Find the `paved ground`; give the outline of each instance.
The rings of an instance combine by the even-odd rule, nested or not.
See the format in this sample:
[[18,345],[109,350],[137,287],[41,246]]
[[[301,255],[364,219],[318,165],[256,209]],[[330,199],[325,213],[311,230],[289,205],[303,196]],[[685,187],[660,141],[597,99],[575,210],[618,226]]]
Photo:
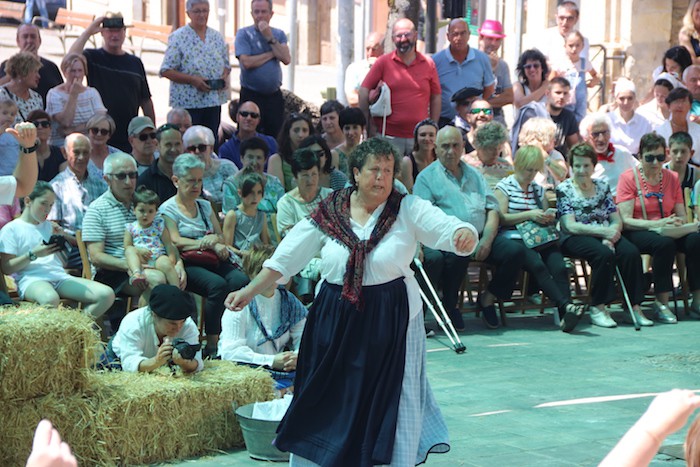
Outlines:
[[[584,325],[571,336],[554,329],[551,316],[511,315],[508,327],[493,331],[486,330],[470,313],[466,317],[467,331],[461,334],[469,350],[458,356],[446,346],[447,340],[439,335],[428,341],[428,364],[429,378],[450,430],[452,449],[448,454],[428,458],[427,466],[545,466],[596,465],[643,411],[652,398],[648,394],[675,388],[700,388],[698,375],[700,321],[684,321],[676,325],[659,325],[636,332],[628,324],[609,330]],[[322,100],[319,90],[335,84],[333,68],[318,67],[298,67],[296,92],[306,99],[317,103]],[[144,58],[158,118],[161,124],[168,109],[167,82],[152,73],[158,69],[162,56],[148,53]],[[174,465],[198,467],[261,465],[249,458],[245,449],[182,462]],[[54,33],[48,31],[43,34],[42,54],[60,63],[62,48]],[[0,26],[0,61],[14,53],[14,29]],[[659,454],[652,465],[681,466],[685,462]],[[665,445],[682,444],[685,430],[665,441]],[[565,403],[552,407],[537,407],[557,400]],[[606,397],[627,395],[623,400],[605,401]],[[594,398],[584,403],[565,402],[585,398]]]

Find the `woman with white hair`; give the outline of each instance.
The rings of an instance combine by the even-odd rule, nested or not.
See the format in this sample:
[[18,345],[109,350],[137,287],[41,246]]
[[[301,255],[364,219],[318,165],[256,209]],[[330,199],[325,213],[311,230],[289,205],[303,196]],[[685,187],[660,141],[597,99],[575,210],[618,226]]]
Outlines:
[[633,154],[638,154],[639,144],[641,136],[652,131],[652,127],[649,121],[641,115],[636,112],[637,103],[636,86],[631,80],[621,77],[616,81],[614,91],[614,96],[616,104],[616,109],[609,112],[610,122],[611,140],[617,147],[621,147]]
[[612,197],[616,196],[618,179],[621,174],[627,170],[637,166],[638,162],[628,150],[611,142],[611,132],[610,113],[594,113],[586,116],[580,123],[579,131],[584,141],[593,148],[597,156],[597,163],[593,165],[594,169],[591,178],[596,180],[601,179],[606,181],[611,191]]
[[212,157],[215,141],[214,134],[210,128],[200,125],[194,125],[187,129],[183,136],[183,145],[187,152],[195,155],[205,164],[203,184],[202,192],[205,198],[218,204],[223,203],[223,185],[225,180],[238,172],[237,166],[229,160]]

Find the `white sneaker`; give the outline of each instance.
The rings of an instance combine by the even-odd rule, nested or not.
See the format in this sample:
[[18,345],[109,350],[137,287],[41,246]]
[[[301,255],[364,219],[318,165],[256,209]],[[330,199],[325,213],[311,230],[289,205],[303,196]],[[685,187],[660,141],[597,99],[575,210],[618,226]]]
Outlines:
[[613,328],[617,326],[617,324],[610,315],[606,309],[600,309],[595,307],[591,307],[590,312],[590,316],[592,324],[600,327],[609,328]]

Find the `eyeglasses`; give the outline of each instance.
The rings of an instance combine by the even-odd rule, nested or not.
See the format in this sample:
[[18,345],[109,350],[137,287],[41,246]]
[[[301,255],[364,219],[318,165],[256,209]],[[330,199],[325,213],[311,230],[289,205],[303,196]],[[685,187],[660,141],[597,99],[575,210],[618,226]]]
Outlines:
[[153,132],[149,133],[141,134],[138,135],[138,139],[143,142],[147,141],[149,139],[156,139],[157,137],[157,133]]
[[398,33],[391,36],[396,39],[401,39],[408,38],[412,37],[413,33],[411,32],[406,32],[402,33]]
[[654,163],[652,162],[657,161],[660,163],[664,162],[666,158],[666,154],[644,154],[644,158],[645,162],[650,163]]
[[102,136],[106,136],[110,134],[110,130],[109,129],[99,128],[94,127],[89,129],[89,131],[94,135],[101,134]]
[[537,69],[541,68],[541,64],[539,63],[530,63],[532,64],[527,64],[523,65],[523,68],[527,70],[532,69]]
[[601,136],[607,136],[610,132],[609,130],[605,130],[603,131],[591,132],[591,137],[594,139],[596,139]]
[[244,111],[239,111],[238,114],[245,118],[250,117],[254,119],[258,119],[260,116],[260,114],[256,112]]
[[180,131],[180,129],[178,125],[170,124],[171,123],[167,123],[165,124],[160,126],[156,131],[157,135],[168,130],[175,130]]
[[132,180],[136,179],[138,176],[138,172],[136,171],[132,171],[134,172],[128,172],[113,174],[106,174],[120,181],[124,181],[127,177]]
[[472,108],[470,111],[471,114],[475,115],[480,113],[484,113],[486,115],[491,115],[492,113],[492,109],[488,108]]
[[187,147],[187,151],[191,153],[198,152],[205,152],[208,147],[208,145],[204,144],[201,144],[197,145],[192,145]]
[[37,128],[41,127],[42,128],[48,128],[51,126],[51,122],[47,120],[43,120],[39,121],[34,121],[32,122]]

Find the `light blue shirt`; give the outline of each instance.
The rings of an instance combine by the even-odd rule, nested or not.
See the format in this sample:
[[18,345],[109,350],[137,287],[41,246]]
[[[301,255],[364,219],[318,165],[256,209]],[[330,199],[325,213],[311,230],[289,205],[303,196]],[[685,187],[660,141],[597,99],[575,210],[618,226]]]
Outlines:
[[[240,68],[240,82],[241,86],[263,94],[271,94],[279,90],[282,82],[282,73],[280,63],[278,59],[270,59],[262,65],[253,69],[247,69],[241,65]],[[238,30],[235,40],[235,51],[237,59],[242,55],[258,55],[263,53],[272,51],[271,46],[260,32],[253,26],[248,26]],[[280,44],[287,44],[287,39],[286,34],[282,31],[275,28],[271,28],[274,37]]]
[[12,175],[17,164],[20,153],[20,146],[16,138],[8,133],[2,133],[0,136],[0,175]]
[[441,87],[441,116],[450,120],[454,118],[456,113],[451,101],[452,96],[460,89],[467,87],[482,89],[495,83],[495,79],[492,70],[489,58],[485,53],[470,47],[466,59],[460,63],[453,57],[448,47],[432,56],[436,67]]
[[454,216],[463,221],[472,224],[481,235],[485,225],[487,210],[498,210],[498,202],[483,176],[478,170],[460,160],[461,178],[457,179],[438,159],[419,173],[413,188],[413,194],[430,202],[447,214]]

